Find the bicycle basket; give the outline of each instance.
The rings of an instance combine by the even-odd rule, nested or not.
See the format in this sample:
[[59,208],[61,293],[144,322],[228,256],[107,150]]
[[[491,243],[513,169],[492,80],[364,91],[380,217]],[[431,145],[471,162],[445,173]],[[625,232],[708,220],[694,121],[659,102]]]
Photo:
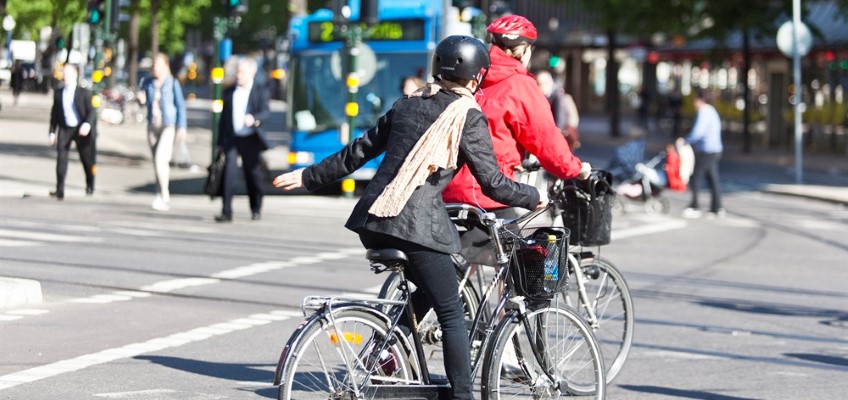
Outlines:
[[[512,247],[512,256],[510,262],[510,274],[516,293],[530,301],[550,301],[567,281],[567,253],[570,233],[568,229],[560,227],[542,227],[540,228],[528,228],[506,234],[505,244]],[[546,264],[550,267],[555,267],[556,273],[546,276]],[[549,241],[550,235],[554,235],[555,241]]]
[[611,240],[612,206],[615,195],[611,187],[612,177],[609,172],[600,170],[593,170],[589,178],[585,180],[572,180],[567,183],[563,195],[565,199],[565,209],[562,215],[564,226],[573,232],[572,242],[582,246],[596,246],[609,244]]

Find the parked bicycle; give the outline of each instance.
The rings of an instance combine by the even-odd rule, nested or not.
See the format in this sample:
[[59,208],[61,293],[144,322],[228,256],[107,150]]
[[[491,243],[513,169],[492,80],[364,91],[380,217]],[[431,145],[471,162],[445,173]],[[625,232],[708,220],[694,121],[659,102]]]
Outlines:
[[[596,399],[604,399],[605,385],[603,359],[590,327],[572,309],[547,305],[567,279],[565,264],[569,234],[564,228],[542,228],[525,231],[505,228],[505,224],[514,227],[523,220],[504,221],[473,207],[463,205],[456,218],[475,219],[487,227],[497,255],[498,267],[474,314],[473,324],[480,327],[469,332],[479,346],[472,359],[472,377],[481,372],[481,394],[483,399],[533,398],[542,399],[589,395]],[[367,256],[375,273],[390,271],[398,277],[398,298],[365,300],[351,298],[312,296],[305,298],[302,307],[305,318],[284,347],[275,375],[275,385],[280,385],[279,399],[307,399],[438,398],[439,393],[447,390],[446,382],[431,374],[423,345],[425,341],[409,299],[413,289],[405,277],[406,255],[397,249],[368,249]],[[494,287],[504,287],[496,306],[490,313],[483,310]],[[545,279],[545,263],[561,266],[556,274]],[[410,327],[408,333],[402,326]]]

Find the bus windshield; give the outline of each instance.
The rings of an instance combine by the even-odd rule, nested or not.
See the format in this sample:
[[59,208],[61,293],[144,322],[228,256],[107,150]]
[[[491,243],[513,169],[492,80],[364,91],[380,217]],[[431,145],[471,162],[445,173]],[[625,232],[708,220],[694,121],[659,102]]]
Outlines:
[[[299,55],[293,62],[293,80],[291,107],[293,117],[292,124],[295,130],[306,131],[318,131],[337,128],[347,120],[344,109],[348,96],[345,84],[338,67],[331,66],[332,55],[328,54]],[[375,125],[378,118],[384,114],[401,95],[401,79],[406,76],[423,74],[425,62],[428,58],[426,53],[377,53],[377,70],[373,78],[366,84],[360,87],[356,97],[359,107],[359,114],[356,118],[356,127],[366,129]]]

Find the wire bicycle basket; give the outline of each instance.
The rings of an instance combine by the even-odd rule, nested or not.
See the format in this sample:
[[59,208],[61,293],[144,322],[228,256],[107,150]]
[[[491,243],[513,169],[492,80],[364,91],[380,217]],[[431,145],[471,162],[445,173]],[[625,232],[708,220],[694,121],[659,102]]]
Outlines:
[[502,241],[506,249],[510,249],[510,274],[516,294],[523,296],[529,301],[538,302],[546,302],[551,300],[567,282],[568,275],[567,259],[570,233],[569,229],[561,227],[536,227],[522,229],[515,231],[505,230]]

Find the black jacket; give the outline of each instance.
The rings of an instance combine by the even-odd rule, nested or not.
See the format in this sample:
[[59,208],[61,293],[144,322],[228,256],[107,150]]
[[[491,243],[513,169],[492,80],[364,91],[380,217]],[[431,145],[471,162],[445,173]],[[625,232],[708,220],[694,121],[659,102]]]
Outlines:
[[[87,121],[94,129],[94,125],[96,114],[91,101],[92,97],[89,91],[81,87],[77,86],[74,93],[74,99],[73,103],[79,116],[79,125]],[[64,87],[54,90],[54,99],[50,116],[50,127],[49,132],[55,133],[58,127],[67,127],[66,125],[62,98]]]
[[[380,118],[376,126],[335,154],[306,169],[302,175],[305,188],[312,190],[346,176],[385,151],[384,159],[346,223],[347,228],[357,232],[364,230],[386,234],[444,253],[457,253],[460,249],[458,232],[449,218],[441,193],[456,171],[440,169],[429,176],[425,183],[416,189],[399,215],[395,217],[381,218],[369,214],[368,210],[396,174],[408,154],[426,130],[458,95],[451,92],[441,91],[430,98],[414,97],[400,99],[389,112]],[[494,156],[486,119],[479,110],[470,109],[460,141],[459,167],[467,163],[486,195],[500,202],[514,206],[533,209],[539,202],[539,192],[533,187],[516,183],[502,174]]]
[[[271,114],[269,107],[269,91],[263,86],[254,81],[249,96],[246,110],[246,114],[252,114],[256,121],[256,125],[252,129],[257,134],[266,150],[273,147],[269,141],[265,132],[264,127],[268,120]],[[236,86],[234,85],[225,90],[223,97],[223,107],[221,117],[219,121],[219,134],[217,140],[217,145],[222,147],[226,150],[235,145],[234,139],[235,137],[232,119],[232,111],[233,95]]]

